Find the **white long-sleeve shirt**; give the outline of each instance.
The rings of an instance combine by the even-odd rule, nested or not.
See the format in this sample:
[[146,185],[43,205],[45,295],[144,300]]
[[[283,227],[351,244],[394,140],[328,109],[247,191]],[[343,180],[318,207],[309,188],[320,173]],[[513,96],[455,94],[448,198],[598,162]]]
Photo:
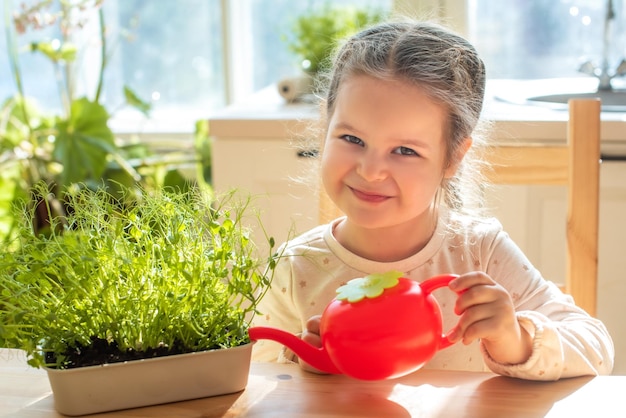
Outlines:
[[[328,303],[335,297],[337,288],[354,278],[396,270],[419,282],[440,274],[462,274],[473,271],[483,271],[505,288],[511,295],[520,324],[533,336],[533,352],[524,364],[506,365],[494,362],[479,341],[468,345],[457,343],[440,351],[423,367],[438,369],[481,371],[490,370],[499,374],[534,380],[549,380],[582,375],[609,374],[613,368],[614,350],[612,339],[602,322],[592,317],[575,305],[571,297],[562,293],[552,282],[545,280],[495,219],[477,220],[449,215],[445,212],[428,244],[420,251],[409,258],[395,262],[376,262],[355,255],[342,246],[333,236],[333,228],[341,219],[317,227],[286,243],[283,256],[276,269],[271,288],[259,304],[260,315],[256,316],[253,325],[275,327],[296,334],[302,333],[310,316],[321,314]],[[453,311],[457,295],[446,287],[432,292],[441,307],[444,331],[451,329],[459,320]],[[257,361],[294,361],[292,356],[284,357],[284,347],[271,341],[263,340],[256,343],[253,349],[253,359]]]

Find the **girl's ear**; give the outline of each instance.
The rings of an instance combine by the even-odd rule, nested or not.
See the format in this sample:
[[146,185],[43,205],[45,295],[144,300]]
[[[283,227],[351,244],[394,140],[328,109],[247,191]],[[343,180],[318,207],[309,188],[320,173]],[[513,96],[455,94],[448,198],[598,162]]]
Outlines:
[[444,178],[450,178],[454,176],[458,168],[466,154],[470,148],[472,144],[472,138],[467,136],[457,148],[454,153],[451,157],[451,160],[444,172]]

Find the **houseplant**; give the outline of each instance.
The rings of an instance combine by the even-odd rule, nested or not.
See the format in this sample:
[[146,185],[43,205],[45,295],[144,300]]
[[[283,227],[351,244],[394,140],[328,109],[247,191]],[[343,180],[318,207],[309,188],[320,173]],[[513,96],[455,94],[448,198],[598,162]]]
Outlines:
[[314,8],[298,17],[294,22],[292,33],[285,37],[289,50],[298,57],[302,70],[308,75],[315,79],[317,75],[327,71],[330,65],[330,58],[338,43],[342,40],[352,35],[361,29],[385,19],[385,13],[378,10],[354,6],[331,6],[327,3],[322,6]]
[[[15,229],[15,219],[9,216],[9,207],[18,200],[28,197],[33,184],[44,181],[54,189],[54,201],[49,202],[52,214],[61,215],[68,209],[65,194],[66,188],[78,184],[92,188],[102,187],[115,188],[120,183],[126,186],[145,183],[154,172],[145,166],[146,161],[159,166],[159,161],[144,144],[123,142],[110,129],[109,122],[113,114],[111,109],[130,106],[149,116],[151,104],[142,100],[127,86],[123,87],[123,103],[111,103],[103,98],[105,76],[113,51],[113,46],[118,45],[121,31],[115,31],[106,25],[101,0],[84,0],[74,1],[44,0],[36,1],[12,10],[12,1],[3,2],[8,56],[16,93],[0,100],[0,239],[10,239]],[[22,53],[38,54],[53,71],[49,81],[59,93],[59,108],[44,107],[41,102],[41,90],[27,83],[20,66]],[[44,230],[48,223],[44,213],[34,213],[37,220],[34,225]],[[100,62],[86,64],[87,49],[95,49]],[[89,24],[97,29],[95,37],[86,29]],[[93,79],[93,85],[81,85],[80,80]],[[41,72],[44,80],[49,73]]]
[[[258,302],[270,283],[278,254],[263,259],[257,255],[244,224],[250,201],[237,199],[234,192],[210,202],[196,188],[184,193],[162,189],[135,195],[137,189],[120,188],[125,193],[115,199],[103,189],[92,190],[78,187],[67,191],[67,197],[73,210],[62,219],[51,217],[50,234],[36,233],[32,225],[32,206],[24,205],[18,208],[21,215],[18,241],[0,251],[0,347],[25,349],[31,366],[46,367],[53,389],[57,410],[70,416],[227,393],[243,389],[247,382],[251,346],[247,331]],[[198,358],[200,365],[172,366],[168,364],[165,371],[155,372],[135,368],[164,363],[176,358]],[[52,192],[43,184],[37,184],[34,191],[41,199]],[[80,383],[74,387],[74,377],[84,373],[92,384]],[[130,367],[130,376],[119,376],[116,371]],[[119,205],[125,198],[136,203]],[[185,381],[174,382],[175,374]],[[269,238],[270,249],[275,243]]]

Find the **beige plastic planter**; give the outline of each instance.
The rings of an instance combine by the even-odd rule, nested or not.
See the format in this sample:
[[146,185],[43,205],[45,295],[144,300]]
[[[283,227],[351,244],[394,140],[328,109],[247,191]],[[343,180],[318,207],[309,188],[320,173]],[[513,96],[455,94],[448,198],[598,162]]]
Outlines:
[[120,363],[63,370],[46,369],[53,392],[56,410],[63,414],[73,416],[159,404],[213,396],[237,392],[243,390],[247,385],[250,366],[252,344],[247,344],[239,347],[215,350]]

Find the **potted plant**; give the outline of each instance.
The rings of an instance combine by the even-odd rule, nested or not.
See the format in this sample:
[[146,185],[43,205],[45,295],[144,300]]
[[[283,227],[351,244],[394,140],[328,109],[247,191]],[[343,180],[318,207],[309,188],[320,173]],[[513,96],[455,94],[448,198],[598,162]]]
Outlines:
[[302,70],[314,79],[321,73],[327,71],[330,65],[330,57],[339,42],[367,26],[374,24],[384,19],[385,13],[374,9],[352,6],[331,6],[327,4],[321,7],[313,9],[299,16],[294,22],[292,33],[286,39],[289,50],[299,58]]
[[[73,188],[66,193],[73,210],[63,218],[51,217],[51,234],[38,234],[32,228],[32,206],[22,205],[18,241],[0,251],[0,347],[25,349],[31,366],[46,368],[54,394],[56,409],[63,414],[78,415],[236,392],[246,387],[252,346],[247,331],[258,302],[269,285],[278,254],[259,258],[245,226],[250,201],[237,199],[234,192],[210,202],[195,188],[184,194],[163,189],[131,196],[137,189],[123,189],[125,194],[113,197],[103,189]],[[35,190],[43,205],[48,205],[49,188],[39,183]],[[137,203],[120,205],[125,198]],[[270,248],[274,246],[273,239],[269,238]]]
[[[112,103],[104,100],[103,90],[106,71],[112,56],[112,46],[117,45],[121,31],[113,31],[106,25],[101,1],[64,1],[42,0],[25,4],[11,12],[11,1],[7,0],[5,7],[7,53],[16,90],[15,94],[0,100],[0,227],[0,239],[10,239],[16,229],[15,220],[9,216],[11,204],[21,199],[28,198],[34,184],[44,180],[55,192],[45,198],[55,198],[49,204],[52,215],[63,215],[67,208],[65,189],[78,183],[91,188],[103,187],[114,188],[119,184],[130,186],[153,181],[156,166],[168,166],[165,156],[155,156],[145,144],[120,141],[109,127]],[[41,55],[54,71],[49,81],[59,93],[59,108],[44,107],[37,96],[39,90],[29,85],[20,68],[20,57],[23,52]],[[128,86],[123,86],[123,103],[115,103],[115,108],[130,106],[148,116],[152,105],[140,99]],[[84,65],[87,48],[96,48],[101,62]],[[49,223],[45,212],[33,213],[36,218],[35,227],[45,229]],[[96,39],[88,35],[85,27],[88,22],[98,28]],[[94,79],[94,86],[79,86],[79,80]]]

